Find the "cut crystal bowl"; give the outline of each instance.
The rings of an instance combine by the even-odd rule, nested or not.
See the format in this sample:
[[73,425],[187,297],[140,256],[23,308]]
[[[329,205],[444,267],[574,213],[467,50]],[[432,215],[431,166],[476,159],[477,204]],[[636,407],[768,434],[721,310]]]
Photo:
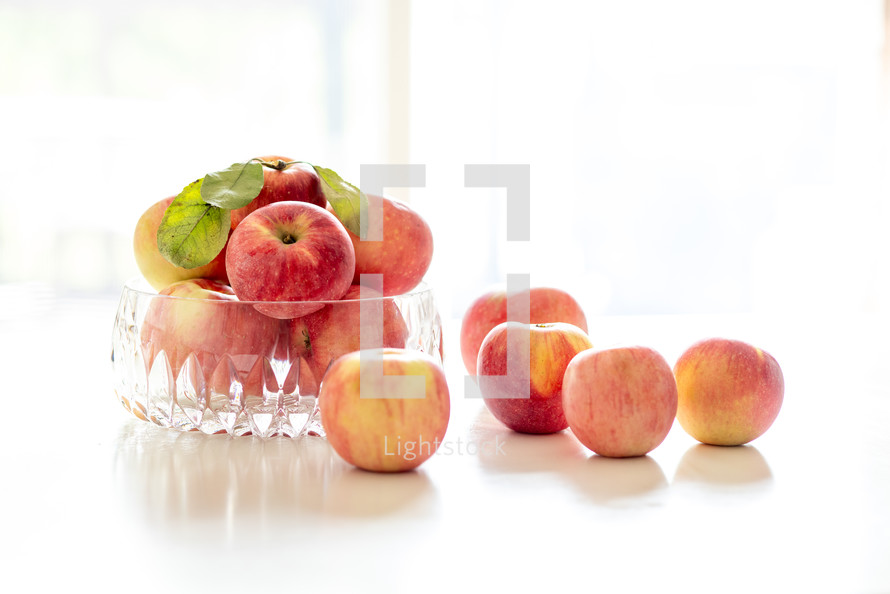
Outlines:
[[317,302],[312,313],[293,319],[272,318],[261,313],[263,303],[232,300],[199,299],[157,294],[142,278],[129,281],[123,289],[113,327],[111,356],[114,390],[123,406],[141,420],[178,430],[266,437],[281,436],[324,435],[317,406],[318,388],[329,365],[336,357],[359,348],[398,347],[421,351],[442,362],[442,327],[431,287],[424,283],[403,295]]

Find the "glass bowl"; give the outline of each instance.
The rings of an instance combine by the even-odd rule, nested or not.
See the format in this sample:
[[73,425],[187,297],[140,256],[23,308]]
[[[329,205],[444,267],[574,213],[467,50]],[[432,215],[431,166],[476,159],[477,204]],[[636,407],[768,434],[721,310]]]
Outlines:
[[123,288],[112,332],[112,366],[114,390],[123,406],[138,418],[163,427],[214,434],[277,436],[324,435],[317,406],[318,387],[330,363],[339,355],[362,348],[395,346],[421,351],[442,362],[442,327],[432,290],[425,282],[409,293],[396,296],[316,302],[316,311],[298,318],[280,319],[261,314],[263,303],[160,295],[141,278],[129,281]]

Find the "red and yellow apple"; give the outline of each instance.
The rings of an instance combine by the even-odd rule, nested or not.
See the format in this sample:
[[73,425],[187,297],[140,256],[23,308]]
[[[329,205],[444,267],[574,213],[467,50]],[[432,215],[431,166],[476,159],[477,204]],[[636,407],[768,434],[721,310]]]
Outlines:
[[[563,409],[563,376],[569,362],[580,352],[592,347],[590,340],[582,329],[566,323],[528,324],[506,322],[496,326],[487,334],[479,349],[476,378],[486,406],[497,419],[513,430],[526,433],[552,433],[564,430],[568,425]],[[514,362],[509,362],[508,351],[513,351]]]
[[263,357],[272,357],[279,339],[281,322],[260,313],[247,304],[240,304],[231,287],[220,282],[206,279],[192,279],[173,283],[159,292],[160,297],[152,298],[141,332],[141,343],[147,361],[152,362],[160,352],[164,352],[175,377],[189,356],[194,355],[206,379],[210,379],[223,357],[228,356],[243,380]]
[[259,194],[248,205],[231,211],[231,225],[234,230],[244,218],[255,211],[274,202],[287,201],[297,201],[311,203],[324,209],[327,204],[322,188],[322,182],[311,166],[300,163],[285,165],[294,160],[285,157],[275,156],[265,156],[261,160],[274,166],[263,165],[263,186]]
[[229,239],[226,257],[226,267],[232,287],[240,300],[272,302],[278,301],[314,303],[258,304],[256,308],[268,315],[281,318],[300,317],[324,307],[315,301],[340,299],[350,287],[355,267],[355,256],[352,244],[342,224],[327,210],[305,202],[286,201],[274,203],[252,212],[234,230]]
[[661,444],[671,429],[677,410],[677,388],[670,366],[659,353],[647,347],[636,346],[597,350],[588,350],[577,355],[566,368],[563,386],[563,404],[570,429],[585,446],[600,455],[611,457],[643,456]]
[[[476,375],[478,353],[484,338],[497,325],[507,321],[507,292],[503,289],[495,289],[487,292],[476,299],[469,307],[463,317],[460,333],[461,354],[466,368],[470,375]],[[533,287],[526,296],[519,292],[509,298],[519,300],[528,299],[530,316],[528,322],[532,324],[561,322],[571,324],[587,332],[587,323],[585,315],[579,304],[571,295],[559,289],[548,287]],[[509,320],[522,322],[523,320]]]
[[[382,344],[366,345],[365,348],[404,348],[408,334],[407,325],[393,299],[385,298],[371,288],[353,284],[339,302],[327,304],[320,310],[289,322],[293,357],[303,355],[314,377],[321,379],[333,361],[345,354],[362,348],[360,333],[372,323],[382,324],[377,330],[382,338]],[[363,301],[367,308],[365,317],[373,318],[376,312],[383,316],[379,321],[372,319],[362,320]]]
[[226,248],[209,263],[203,266],[189,269],[176,266],[163,257],[158,249],[157,233],[166,210],[176,197],[172,196],[157,202],[147,209],[140,217],[135,228],[133,243],[134,256],[139,269],[143,276],[155,290],[161,290],[174,282],[196,278],[206,278],[228,283],[225,265]]
[[[443,442],[450,415],[450,397],[443,370],[435,360],[421,352],[402,349],[383,349],[352,352],[337,359],[330,367],[322,383],[318,400],[322,423],[329,441],[336,452],[349,463],[362,469],[381,472],[399,472],[415,468],[432,456]],[[416,380],[422,390],[419,396],[409,398],[388,392],[387,380]],[[378,375],[361,372],[367,357],[379,357],[383,373]]]
[[430,227],[418,213],[402,202],[385,197],[368,195],[369,209],[382,214],[382,240],[361,239],[351,232],[347,231],[353,244],[356,260],[353,284],[360,284],[362,274],[380,274],[383,278],[383,292],[385,296],[399,295],[410,291],[418,285],[430,266],[433,252],[433,240]]
[[779,413],[784,397],[784,380],[782,371],[776,359],[764,351],[742,341],[719,338],[710,338],[698,342],[688,348],[677,360],[674,369],[679,396],[677,419],[685,431],[702,443],[729,446],[745,444],[759,437],[773,424]]

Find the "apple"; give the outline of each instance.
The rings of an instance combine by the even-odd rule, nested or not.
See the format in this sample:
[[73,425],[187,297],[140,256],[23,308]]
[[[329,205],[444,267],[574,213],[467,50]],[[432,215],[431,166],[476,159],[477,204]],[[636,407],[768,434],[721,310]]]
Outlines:
[[[349,463],[362,469],[381,472],[396,472],[410,470],[417,467],[434,454],[443,441],[450,417],[450,399],[444,372],[435,360],[422,352],[403,349],[372,349],[349,353],[337,359],[330,367],[321,385],[318,403],[327,438],[336,452]],[[404,398],[388,393],[387,380],[417,380],[422,390],[419,397]],[[367,357],[377,357],[382,364],[383,375],[363,374],[360,367],[367,362]]]
[[[493,289],[478,297],[469,307],[463,316],[460,333],[460,344],[462,357],[469,375],[475,375],[479,350],[483,340],[492,328],[507,321],[507,294],[505,289]],[[529,290],[528,295],[530,317],[528,323],[535,324],[540,323],[561,322],[571,324],[587,332],[587,323],[585,315],[579,304],[571,295],[559,289],[548,287],[534,287]],[[525,295],[520,293],[510,297],[518,300]],[[525,320],[510,320],[523,322]]]
[[234,230],[244,218],[253,212],[272,203],[282,201],[299,201],[313,204],[322,208],[326,206],[327,202],[322,189],[322,182],[311,166],[300,163],[285,165],[294,160],[285,157],[275,156],[260,157],[263,162],[269,163],[274,166],[263,166],[263,186],[260,192],[251,203],[246,206],[231,211],[231,225]]
[[323,378],[330,364],[340,356],[362,348],[360,337],[362,326],[361,321],[362,297],[374,300],[373,304],[382,307],[382,344],[369,345],[373,348],[404,348],[408,335],[408,327],[395,302],[391,299],[383,297],[371,288],[352,285],[340,301],[327,304],[322,309],[302,317],[290,321],[290,342],[295,356],[303,354],[315,378]]
[[305,202],[285,201],[272,203],[251,213],[235,228],[229,239],[226,258],[226,266],[231,285],[241,301],[261,301],[314,302],[301,304],[257,305],[257,309],[268,315],[281,318],[299,317],[321,308],[320,300],[339,300],[351,286],[355,265],[355,253],[343,225],[327,210]]
[[347,230],[355,251],[356,261],[353,284],[360,284],[362,274],[379,274],[383,276],[383,295],[388,296],[404,294],[415,288],[423,278],[431,263],[433,251],[433,239],[430,227],[418,213],[405,204],[387,197],[368,195],[369,209],[376,209],[383,214],[382,227],[383,237],[382,241],[363,240],[351,232]]
[[670,366],[659,353],[649,347],[634,346],[582,352],[573,359],[566,368],[563,387],[563,403],[569,427],[583,445],[600,455],[610,457],[624,457],[643,456],[662,443],[671,429],[677,410],[677,388]]
[[[479,351],[477,367],[478,372],[477,381],[486,406],[497,419],[513,430],[525,433],[553,433],[564,430],[568,425],[563,409],[562,397],[564,372],[568,364],[579,352],[592,348],[589,338],[582,329],[567,323],[523,324],[516,322],[504,322],[491,330],[484,339]],[[508,370],[508,348],[516,354],[515,367]]]
[[176,266],[163,257],[158,249],[157,237],[158,229],[168,206],[174,201],[175,195],[156,202],[139,217],[134,231],[133,244],[134,256],[140,272],[151,286],[158,291],[175,282],[195,278],[206,278],[220,281],[224,283],[228,282],[225,265],[226,248],[209,263],[203,266],[189,269]]
[[249,305],[233,303],[238,301],[232,288],[218,281],[206,279],[191,279],[174,283],[160,291],[159,295],[167,298],[152,298],[141,330],[141,342],[147,361],[152,362],[161,351],[165,353],[174,375],[178,375],[188,356],[193,353],[206,379],[210,379],[222,358],[228,355],[243,381],[263,357],[272,357],[279,339],[281,322],[262,314]]
[[762,435],[772,424],[778,416],[784,397],[784,380],[782,370],[774,357],[762,350],[742,341],[719,338],[709,338],[693,344],[677,360],[674,369],[679,396],[677,419],[685,431],[702,443],[729,446],[745,444]]

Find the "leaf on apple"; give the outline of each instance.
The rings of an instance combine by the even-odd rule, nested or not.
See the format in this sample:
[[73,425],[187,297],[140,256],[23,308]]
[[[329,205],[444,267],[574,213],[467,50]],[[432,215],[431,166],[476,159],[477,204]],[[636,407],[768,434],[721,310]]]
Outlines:
[[362,219],[367,217],[367,198],[361,190],[352,184],[344,180],[334,171],[323,167],[311,165],[323,182],[322,189],[325,196],[337,217],[349,231],[364,240],[367,236],[367,224],[362,225]]
[[263,167],[260,162],[252,160],[244,163],[235,163],[228,168],[217,172],[207,174],[204,178],[200,193],[201,198],[208,204],[219,207],[223,209],[232,210],[246,206],[260,193],[264,183]]
[[168,207],[164,214],[157,233],[158,248],[163,257],[176,266],[189,269],[208,264],[221,252],[227,241],[231,223],[229,210],[209,204],[203,200],[201,194],[202,178],[185,187]]

